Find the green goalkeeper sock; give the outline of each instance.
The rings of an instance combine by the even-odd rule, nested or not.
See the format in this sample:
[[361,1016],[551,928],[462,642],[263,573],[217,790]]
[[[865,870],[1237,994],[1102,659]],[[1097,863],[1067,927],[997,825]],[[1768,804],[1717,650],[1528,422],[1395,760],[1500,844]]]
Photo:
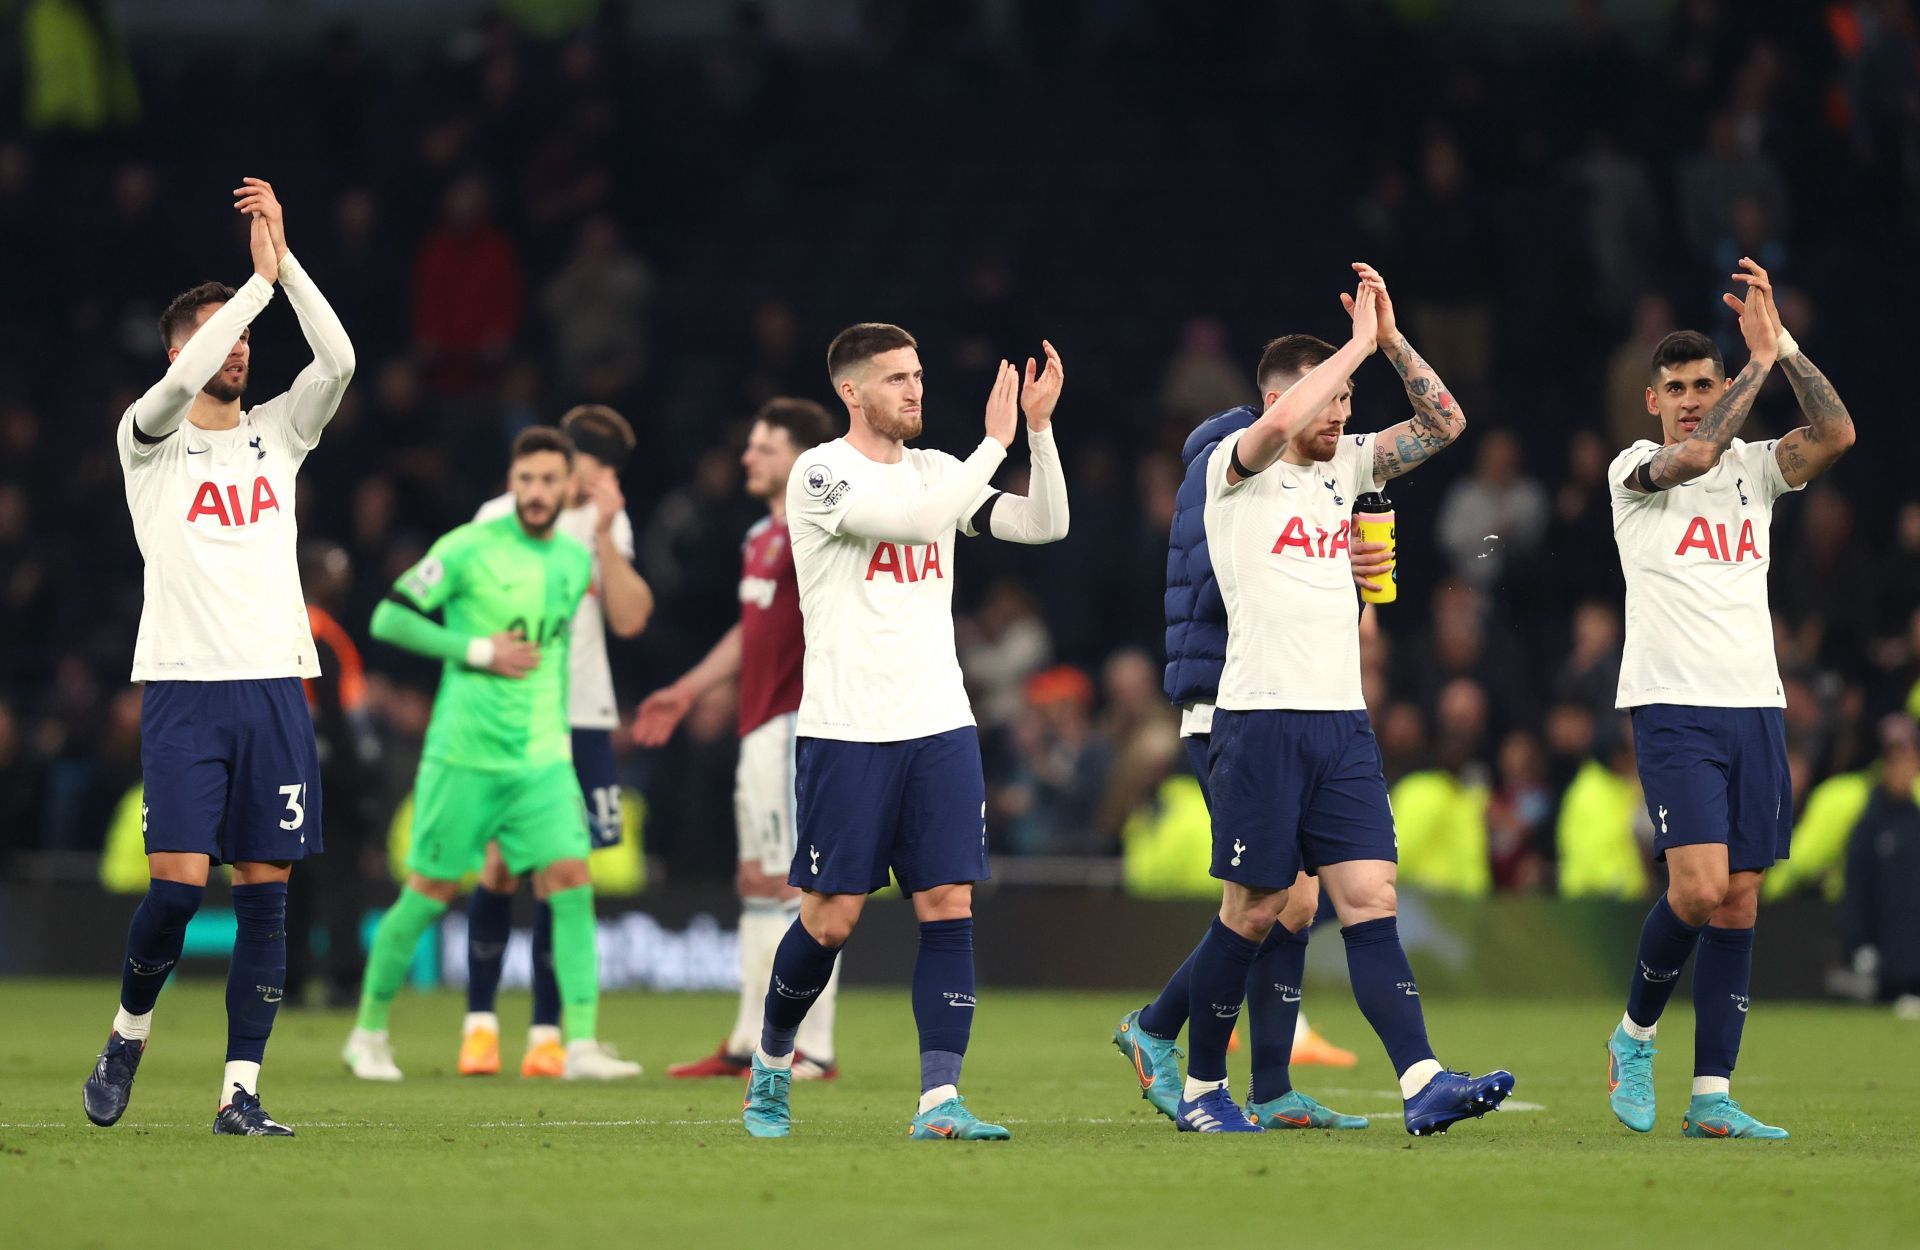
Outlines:
[[596,921],[590,884],[554,893],[546,901],[551,909],[553,926],[552,953],[555,972],[562,1001],[565,1039],[569,1042],[595,1039],[599,998]]
[[403,889],[397,901],[383,916],[376,929],[364,977],[361,1002],[356,1023],[358,1028],[370,1031],[386,1031],[391,1003],[405,979],[420,937],[447,909],[447,904],[432,899],[409,888]]

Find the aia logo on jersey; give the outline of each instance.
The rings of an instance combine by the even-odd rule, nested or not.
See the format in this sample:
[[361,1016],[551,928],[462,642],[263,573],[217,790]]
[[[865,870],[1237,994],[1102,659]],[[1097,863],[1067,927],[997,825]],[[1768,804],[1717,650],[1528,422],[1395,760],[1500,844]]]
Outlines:
[[1311,536],[1301,517],[1295,516],[1289,519],[1272,549],[1272,554],[1281,555],[1292,549],[1309,558],[1337,558],[1343,553],[1350,553],[1350,521],[1342,521],[1333,532],[1316,526]]
[[890,542],[879,542],[871,556],[865,579],[872,582],[878,575],[889,574],[898,583],[911,583],[930,578],[944,578],[938,543],[917,548],[910,544],[896,545]]
[[1692,550],[1702,551],[1710,559],[1723,562],[1741,563],[1750,558],[1758,560],[1765,558],[1758,550],[1751,520],[1742,520],[1737,545],[1730,547],[1727,526],[1723,523],[1710,525],[1704,517],[1697,516],[1691,521],[1674,555],[1681,556]]
[[238,485],[228,484],[223,495],[219,487],[210,482],[202,482],[185,519],[190,523],[209,517],[223,528],[256,524],[266,512],[279,512],[280,506],[268,479],[258,475],[252,483],[250,507],[244,506]]

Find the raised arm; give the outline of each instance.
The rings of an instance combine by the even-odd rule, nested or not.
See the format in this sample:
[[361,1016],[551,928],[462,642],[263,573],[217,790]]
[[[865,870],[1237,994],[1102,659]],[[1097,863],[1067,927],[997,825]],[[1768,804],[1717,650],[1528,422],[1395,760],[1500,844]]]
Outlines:
[[1826,472],[1854,444],[1855,432],[1851,415],[1824,374],[1807,358],[1781,324],[1776,304],[1769,289],[1765,298],[1765,307],[1779,341],[1779,362],[1809,423],[1794,430],[1779,440],[1774,450],[1779,469],[1789,486],[1797,488]]
[[1347,382],[1363,360],[1377,349],[1376,303],[1381,288],[1376,279],[1363,279],[1353,297],[1342,297],[1352,318],[1352,337],[1334,355],[1304,375],[1277,398],[1241,436],[1233,450],[1237,463],[1228,467],[1227,481],[1232,485],[1268,467],[1279,458],[1292,438],[1305,428]]
[[[1377,337],[1383,354],[1402,380],[1415,414],[1408,420],[1386,428],[1375,439],[1374,476],[1381,481],[1401,476],[1452,444],[1466,428],[1466,416],[1439,376],[1398,330],[1391,303],[1382,278],[1376,302]],[[1363,278],[1380,276],[1368,266],[1354,265]],[[1351,305],[1353,298],[1342,294],[1343,303]]]
[[314,354],[314,360],[298,374],[288,394],[288,420],[297,437],[308,447],[313,446],[338,407],[356,367],[353,347],[340,320],[286,244],[283,210],[269,182],[249,177],[234,192],[237,210],[250,214],[254,233],[264,231],[276,258],[277,276],[294,310],[304,336]]
[[1050,423],[1064,383],[1063,364],[1050,342],[1042,341],[1047,364],[1039,371],[1033,358],[1027,360],[1025,383],[1020,395],[1020,405],[1026,416],[1030,454],[1029,492],[1025,497],[1001,492],[987,501],[972,521],[972,529],[1005,541],[1033,545],[1055,542],[1066,537],[1069,525],[1069,509],[1062,468]]
[[587,493],[597,512],[593,548],[598,561],[601,601],[608,628],[619,638],[633,638],[645,629],[656,603],[653,591],[631,562],[631,528],[617,532],[624,517],[624,500],[615,471],[607,466],[599,477],[588,486]]
[[1662,447],[1623,484],[1640,494],[1666,490],[1710,472],[1742,428],[1760,389],[1777,357],[1779,346],[1776,331],[1765,315],[1764,304],[1771,294],[1765,271],[1749,259],[1742,258],[1743,272],[1731,276],[1748,287],[1744,302],[1730,294],[1722,297],[1738,312],[1741,331],[1751,353],[1750,361],[1726,388],[1718,402],[1702,418],[1688,439]]
[[664,744],[696,701],[714,687],[737,676],[742,668],[742,627],[737,622],[700,661],[674,682],[648,696],[640,705],[633,727],[633,740],[640,747],[658,747]]
[[221,368],[237,341],[273,297],[273,269],[256,254],[256,273],[226,302],[212,313],[175,355],[164,376],[135,402],[132,409],[135,445],[150,445],[160,442],[176,430],[199,393]]
[[1003,359],[987,405],[986,420],[987,435],[960,467],[923,493],[909,496],[883,495],[858,497],[847,505],[838,530],[881,541],[929,544],[937,541],[960,522],[974,505],[1003,461],[1014,433],[1019,385],[1019,371]]

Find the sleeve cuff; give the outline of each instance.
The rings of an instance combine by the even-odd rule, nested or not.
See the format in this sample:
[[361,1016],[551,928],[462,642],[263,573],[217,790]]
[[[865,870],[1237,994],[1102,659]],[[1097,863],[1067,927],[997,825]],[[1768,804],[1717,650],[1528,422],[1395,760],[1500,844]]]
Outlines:
[[279,279],[283,284],[291,279],[305,278],[305,271],[290,249],[278,262],[278,273]]
[[479,669],[486,669],[491,665],[495,657],[495,645],[490,637],[480,637],[470,640],[467,646],[465,661],[468,667]]

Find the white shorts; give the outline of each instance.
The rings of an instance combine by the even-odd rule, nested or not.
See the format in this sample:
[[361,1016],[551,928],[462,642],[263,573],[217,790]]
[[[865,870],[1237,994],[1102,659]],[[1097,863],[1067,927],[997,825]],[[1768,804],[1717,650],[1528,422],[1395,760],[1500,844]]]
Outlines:
[[795,783],[795,757],[797,713],[788,713],[760,725],[741,739],[736,774],[735,804],[739,862],[756,863],[762,872],[786,878],[796,850]]

